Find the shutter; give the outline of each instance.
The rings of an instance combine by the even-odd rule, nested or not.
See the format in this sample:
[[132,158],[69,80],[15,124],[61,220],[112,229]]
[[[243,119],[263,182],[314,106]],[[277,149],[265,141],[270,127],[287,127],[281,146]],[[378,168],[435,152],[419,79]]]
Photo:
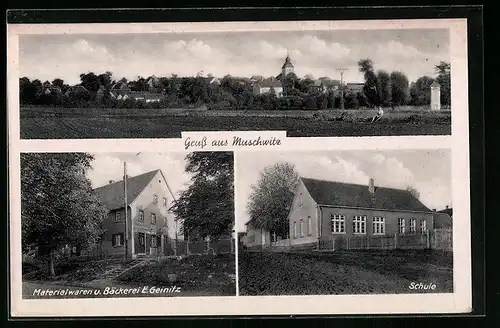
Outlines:
[[112,235],[112,245],[113,247],[116,246],[116,240],[115,236],[117,235]]
[[121,245],[124,245],[125,243],[124,233],[121,233],[120,235],[121,241]]

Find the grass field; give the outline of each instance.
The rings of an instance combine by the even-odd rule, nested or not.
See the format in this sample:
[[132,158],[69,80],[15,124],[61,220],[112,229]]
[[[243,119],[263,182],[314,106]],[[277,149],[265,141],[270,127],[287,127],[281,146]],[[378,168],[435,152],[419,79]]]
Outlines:
[[82,108],[76,109],[54,108],[22,108],[20,120],[20,137],[24,139],[56,139],[60,138],[81,139],[104,138],[180,138],[182,131],[253,131],[274,130],[287,131],[287,135],[291,137],[364,136],[409,135],[451,135],[451,112],[431,112],[420,110],[387,111],[382,119],[373,124],[368,121],[375,112],[371,110],[350,110],[343,121],[333,120],[341,114],[339,110],[323,111],[201,111],[153,109],[92,109]]
[[[312,254],[262,253],[243,252],[239,256],[239,289],[240,295],[310,295],[333,294],[388,294],[432,292],[436,293],[453,292],[452,255],[427,251],[398,251],[356,251]],[[412,282],[427,284],[432,283],[436,285],[436,290],[417,290],[409,288]]]

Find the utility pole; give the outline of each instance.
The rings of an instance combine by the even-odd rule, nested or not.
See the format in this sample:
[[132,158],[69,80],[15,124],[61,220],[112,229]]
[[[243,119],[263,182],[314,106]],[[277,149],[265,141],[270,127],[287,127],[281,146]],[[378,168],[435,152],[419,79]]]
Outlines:
[[127,190],[127,169],[126,162],[124,162],[124,198],[125,218],[125,261],[129,260],[128,259],[128,240],[129,242],[128,233],[128,211]]
[[340,85],[341,91],[341,95],[340,102],[341,110],[345,109],[344,108],[344,91],[343,80],[343,76],[344,72],[348,70],[347,68],[341,68],[336,70],[340,72],[341,80]]

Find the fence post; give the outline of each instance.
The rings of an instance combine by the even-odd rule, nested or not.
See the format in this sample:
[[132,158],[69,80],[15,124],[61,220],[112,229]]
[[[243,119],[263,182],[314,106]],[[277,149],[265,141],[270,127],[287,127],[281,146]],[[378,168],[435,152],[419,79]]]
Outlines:
[[397,249],[398,247],[398,233],[396,232],[394,236],[394,249]]
[[427,228],[426,233],[426,246],[429,250],[431,248],[430,233],[430,232]]

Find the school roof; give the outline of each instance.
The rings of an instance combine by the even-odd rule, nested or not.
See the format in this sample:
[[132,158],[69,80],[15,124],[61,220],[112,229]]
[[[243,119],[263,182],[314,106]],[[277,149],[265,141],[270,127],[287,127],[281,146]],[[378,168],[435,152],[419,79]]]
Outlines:
[[320,180],[305,178],[301,178],[307,190],[318,205],[322,205],[363,208],[369,208],[385,210],[394,210],[420,212],[432,212],[407,190],[382,187],[375,186],[374,194],[372,195],[369,190],[368,185],[363,185],[337,182]]
[[[115,210],[124,207],[124,181],[120,180],[94,189],[98,196],[106,207],[110,210]],[[127,205],[130,205],[151,181],[160,170],[159,169],[148,172],[132,177],[127,177]]]

